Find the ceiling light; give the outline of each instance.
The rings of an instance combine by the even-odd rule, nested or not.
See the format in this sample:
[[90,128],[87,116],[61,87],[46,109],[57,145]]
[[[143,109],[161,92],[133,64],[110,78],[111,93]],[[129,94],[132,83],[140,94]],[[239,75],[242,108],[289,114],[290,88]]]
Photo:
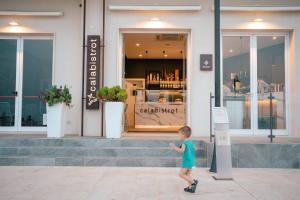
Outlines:
[[232,53],[233,51],[233,49],[230,49],[229,52]]
[[275,40],[278,38],[275,36],[274,35],[272,39]]
[[166,54],[164,54],[165,59],[167,57],[169,56]]
[[11,21],[10,23],[9,21],[9,25],[14,26],[19,26],[20,24],[19,23],[15,21]]
[[140,57],[143,57],[143,55],[141,54],[137,55]]
[[141,45],[138,43],[136,43],[136,46],[139,47]]
[[252,21],[256,22],[261,22],[265,21],[261,18],[257,18]]
[[155,17],[150,19],[152,20],[150,21],[160,21],[160,19]]

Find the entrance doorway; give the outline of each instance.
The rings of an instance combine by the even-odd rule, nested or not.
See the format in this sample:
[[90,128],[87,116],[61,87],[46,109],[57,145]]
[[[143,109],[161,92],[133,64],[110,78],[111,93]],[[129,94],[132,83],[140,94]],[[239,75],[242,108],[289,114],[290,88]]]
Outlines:
[[46,131],[46,110],[45,105],[39,98],[41,92],[50,87],[52,83],[53,48],[53,39],[50,37],[0,37],[0,131]]
[[125,123],[125,131],[130,132],[172,132],[176,131],[181,127],[187,124],[187,58],[187,34],[169,33],[123,33],[124,57],[124,67],[123,83],[128,94],[128,98],[126,102]]

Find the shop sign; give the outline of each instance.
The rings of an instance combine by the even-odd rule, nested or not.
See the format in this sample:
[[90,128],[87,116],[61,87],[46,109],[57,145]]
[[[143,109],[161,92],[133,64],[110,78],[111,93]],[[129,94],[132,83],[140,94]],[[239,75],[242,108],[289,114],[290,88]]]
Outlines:
[[212,54],[200,54],[200,70],[203,71],[211,71],[213,70],[212,65]]
[[86,81],[87,79],[86,86],[86,109],[94,110],[95,109],[99,109],[99,102],[96,96],[96,92],[99,87],[100,77],[100,36],[98,35],[88,35],[87,40],[87,76]]
[[149,103],[145,102],[146,103],[136,103],[135,106],[135,127],[156,126],[183,126],[185,123],[185,104],[183,103],[157,103],[153,102]]

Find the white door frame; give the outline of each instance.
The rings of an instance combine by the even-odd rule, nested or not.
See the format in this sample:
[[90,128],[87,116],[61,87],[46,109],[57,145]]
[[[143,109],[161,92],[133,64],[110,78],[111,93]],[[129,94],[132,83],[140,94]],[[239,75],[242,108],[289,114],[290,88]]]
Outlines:
[[175,28],[165,29],[140,28],[139,28],[120,28],[117,40],[118,45],[117,66],[117,78],[118,84],[123,86],[124,64],[124,39],[123,35],[126,33],[134,33],[138,34],[139,33],[160,34],[168,34],[172,33],[177,34],[186,34],[187,36],[187,44],[186,48],[187,54],[186,58],[187,62],[186,66],[187,70],[186,79],[186,92],[187,96],[186,105],[186,123],[189,127],[190,126],[191,110],[191,76],[192,62],[191,55],[192,57],[191,35],[191,29],[179,29]]
[[44,36],[32,35],[34,36],[26,35],[22,35],[18,36],[0,36],[0,39],[16,39],[17,41],[17,53],[16,51],[17,56],[16,67],[16,86],[15,91],[19,92],[18,93],[15,100],[15,119],[14,127],[0,127],[0,132],[11,133],[19,132],[30,133],[30,134],[35,133],[45,132],[47,131],[47,127],[42,126],[38,127],[26,127],[22,126],[22,112],[23,80],[23,56],[24,40],[30,39],[35,40],[52,40],[53,44],[52,61],[52,85],[53,83],[54,77],[53,79],[54,71],[54,48],[55,48],[54,44],[55,44],[53,36]]
[[[231,129],[230,132],[232,135],[247,136],[252,135],[261,136],[270,135],[270,129],[258,129],[258,110],[257,99],[258,101],[257,92],[257,37],[262,36],[285,36],[285,56],[284,54],[285,62],[285,81],[286,91],[285,95],[286,105],[285,116],[286,114],[286,129],[273,129],[273,135],[281,135],[285,136],[290,135],[290,105],[289,100],[290,90],[288,78],[289,70],[289,32],[222,32],[221,42],[224,36],[246,36],[250,37],[250,74],[251,100],[251,129]],[[223,65],[222,48],[221,49],[221,88],[223,88]],[[223,106],[223,89],[221,91],[221,101]]]

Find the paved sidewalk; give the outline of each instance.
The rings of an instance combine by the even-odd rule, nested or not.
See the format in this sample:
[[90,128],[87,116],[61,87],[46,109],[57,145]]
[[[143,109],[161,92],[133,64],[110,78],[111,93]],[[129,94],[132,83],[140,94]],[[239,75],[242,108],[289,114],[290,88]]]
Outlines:
[[155,200],[198,199],[205,200],[209,199],[216,200],[246,200],[250,199],[275,200],[295,200],[300,198],[300,170],[286,169],[234,169],[234,181],[214,181],[207,169],[195,169],[194,174],[199,180],[198,189],[195,194],[188,194],[182,191],[186,185],[177,175],[179,168],[118,168],[96,167],[10,167],[0,167],[0,200],[16,199],[25,200],[29,199],[36,200],[63,200],[67,199],[74,200],[129,200],[133,199],[140,200],[144,199]]

